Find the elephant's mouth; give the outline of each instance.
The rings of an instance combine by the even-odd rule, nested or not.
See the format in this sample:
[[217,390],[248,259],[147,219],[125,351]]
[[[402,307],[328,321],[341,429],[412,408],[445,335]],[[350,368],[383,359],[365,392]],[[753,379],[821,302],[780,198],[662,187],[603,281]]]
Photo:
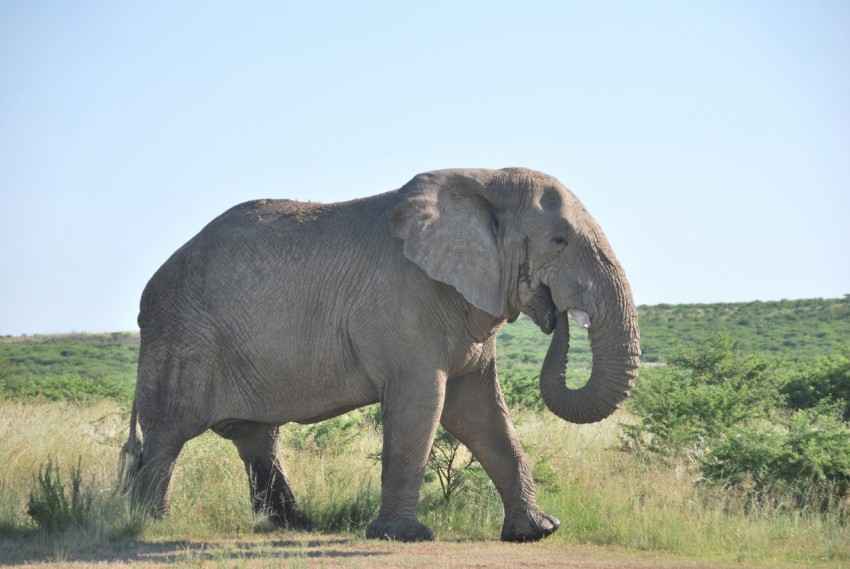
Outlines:
[[[548,335],[552,333],[556,323],[557,309],[552,298],[550,289],[541,283],[535,290],[530,302],[525,308],[524,312],[531,318],[544,334]],[[589,314],[580,308],[572,307],[567,310],[577,325],[581,328],[586,330],[590,328],[591,322]]]
[[534,289],[530,300],[525,306],[523,311],[531,318],[544,334],[550,335],[555,328],[557,309],[552,298],[550,289],[545,285],[541,283],[538,287]]

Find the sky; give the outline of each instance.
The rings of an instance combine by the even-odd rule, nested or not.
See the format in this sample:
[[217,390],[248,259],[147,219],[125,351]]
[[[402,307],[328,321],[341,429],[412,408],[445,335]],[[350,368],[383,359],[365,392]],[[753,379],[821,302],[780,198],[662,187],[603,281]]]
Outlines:
[[135,331],[139,298],[148,279],[168,256],[223,210],[249,199],[277,197],[333,203],[399,188],[417,173],[441,168],[525,166],[549,173],[568,185],[600,223],[626,271],[638,305],[844,297],[850,289],[850,4],[840,0],[495,1],[318,2],[262,1],[109,2],[2,0],[0,4],[0,334]]

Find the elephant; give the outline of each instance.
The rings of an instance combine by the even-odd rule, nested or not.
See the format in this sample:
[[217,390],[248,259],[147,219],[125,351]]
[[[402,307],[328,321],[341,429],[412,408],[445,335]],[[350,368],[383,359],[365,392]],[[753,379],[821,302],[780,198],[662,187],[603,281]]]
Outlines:
[[[184,443],[209,429],[234,443],[248,475],[253,508],[286,528],[310,527],[310,520],[297,504],[278,449],[281,426],[291,422],[309,425],[366,405],[380,403],[383,438],[380,506],[366,537],[408,541],[433,540],[432,531],[418,520],[416,511],[430,448],[439,423],[467,447],[490,477],[504,505],[501,540],[521,542],[543,539],[557,530],[561,522],[538,507],[533,478],[497,379],[496,335],[501,326],[525,313],[551,340],[540,372],[540,392],[548,410],[566,421],[585,424],[602,420],[622,405],[637,377],[640,353],[638,319],[629,283],[602,230],[573,193],[552,176],[524,168],[438,170],[417,175],[399,189],[351,201],[328,204],[282,200],[256,200],[237,205],[216,218],[177,251],[155,273],[142,293],[138,321],[142,342],[128,438],[122,454],[125,481],[134,504],[159,517],[168,513],[173,468]],[[586,386],[573,390],[564,383],[569,337],[568,312],[589,335],[593,362]]]

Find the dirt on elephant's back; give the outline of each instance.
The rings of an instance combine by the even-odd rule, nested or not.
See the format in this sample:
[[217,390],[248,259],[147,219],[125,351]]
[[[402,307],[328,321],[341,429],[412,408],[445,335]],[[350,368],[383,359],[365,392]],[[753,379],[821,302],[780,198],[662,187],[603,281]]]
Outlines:
[[665,557],[612,547],[565,545],[551,541],[539,543],[513,544],[492,541],[442,541],[408,544],[367,540],[355,537],[302,533],[283,533],[224,540],[171,540],[164,542],[134,542],[117,547],[87,548],[80,552],[65,549],[57,559],[55,548],[48,552],[37,548],[17,547],[0,539],[0,552],[4,552],[0,565],[76,568],[115,566],[139,568],[160,568],[165,564],[211,567],[320,567],[324,568],[351,567],[409,568],[482,567],[505,568],[532,567],[561,567],[581,569],[683,568],[698,569],[733,567],[740,569],[748,566],[740,563],[727,564]]

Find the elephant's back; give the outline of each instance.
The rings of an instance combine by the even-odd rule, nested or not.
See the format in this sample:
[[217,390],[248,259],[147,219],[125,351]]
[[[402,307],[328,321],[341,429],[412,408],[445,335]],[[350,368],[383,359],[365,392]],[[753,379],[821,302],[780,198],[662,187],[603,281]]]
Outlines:
[[287,199],[259,199],[241,203],[226,211],[207,226],[209,230],[214,231],[224,225],[261,226],[265,224],[292,225],[296,227],[309,223],[316,222],[321,216],[333,211],[335,205],[328,205],[316,202],[305,202]]
[[299,300],[314,294],[318,283],[336,289],[343,284],[326,281],[339,279],[342,266],[378,264],[393,249],[386,220],[395,198],[395,191],[353,201],[328,204],[281,199],[261,199],[241,203],[219,215],[172,255],[152,277],[143,293],[139,318],[140,329],[155,325],[160,321],[231,317],[220,312],[268,303],[284,304],[295,311]]
[[229,209],[213,220],[196,236],[195,240],[211,242],[236,238],[261,241],[273,233],[278,242],[295,240],[302,236],[310,236],[316,238],[314,245],[319,246],[339,236],[347,240],[357,240],[369,237],[375,229],[385,227],[388,213],[397,198],[397,190],[373,196],[349,201],[326,204],[318,202],[307,202],[288,199],[261,199],[244,202]]

